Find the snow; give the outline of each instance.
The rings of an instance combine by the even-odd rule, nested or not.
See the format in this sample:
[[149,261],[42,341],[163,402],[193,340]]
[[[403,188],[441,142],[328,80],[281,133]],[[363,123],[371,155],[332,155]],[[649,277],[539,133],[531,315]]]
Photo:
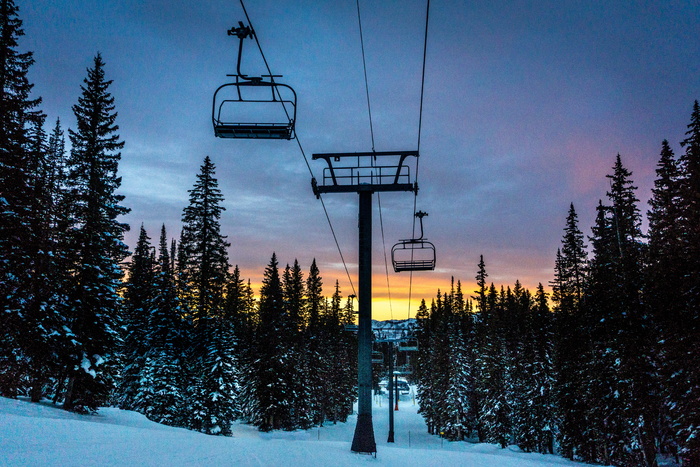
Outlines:
[[96,373],[94,369],[91,368],[91,364],[87,357],[85,356],[84,356],[82,361],[81,366],[84,371],[89,374],[94,378],[96,377]]
[[395,444],[387,443],[388,423],[388,399],[384,396],[375,396],[373,400],[373,420],[378,453],[377,457],[352,453],[350,449],[356,419],[353,415],[347,423],[330,424],[304,431],[261,433],[250,425],[234,424],[232,437],[212,436],[153,423],[138,413],[111,408],[101,408],[97,415],[80,415],[66,412],[46,402],[40,403],[0,398],[0,466],[135,466],[273,466],[451,466],[479,467],[484,466],[516,467],[583,466],[556,456],[520,452],[516,446],[501,449],[495,445],[444,441],[427,433],[425,426],[411,398],[402,397],[395,419]]

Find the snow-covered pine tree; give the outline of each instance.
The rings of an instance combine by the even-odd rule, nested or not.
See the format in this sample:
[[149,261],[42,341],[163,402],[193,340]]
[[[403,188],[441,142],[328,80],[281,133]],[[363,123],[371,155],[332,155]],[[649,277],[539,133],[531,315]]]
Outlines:
[[430,434],[436,434],[436,417],[435,410],[437,394],[435,380],[433,377],[434,372],[433,362],[435,357],[435,350],[433,346],[435,339],[434,322],[433,318],[436,307],[435,300],[431,301],[431,307],[428,308],[423,298],[416,315],[418,327],[417,332],[419,350],[416,359],[416,367],[414,376],[417,386],[417,397],[420,402],[418,412],[423,416]]
[[66,357],[71,346],[72,333],[66,325],[67,321],[69,302],[67,294],[72,279],[70,275],[70,260],[69,244],[66,233],[70,224],[70,207],[66,198],[66,169],[67,155],[65,145],[65,138],[59,119],[49,137],[46,156],[42,159],[37,179],[41,180],[41,191],[45,203],[41,216],[43,250],[41,257],[44,276],[36,279],[50,285],[41,318],[43,322],[42,329],[46,330],[43,341],[40,345],[44,346],[42,359],[47,366],[43,371],[45,377],[49,377],[49,387],[45,388],[44,395],[53,397],[54,403],[60,398],[65,382]]
[[220,220],[222,213],[225,209],[222,205],[223,199],[215,174],[216,168],[208,155],[201,166],[194,187],[189,191],[189,204],[183,211],[182,220],[183,226],[179,249],[178,267],[181,281],[188,286],[186,300],[194,325],[199,328],[198,320],[206,317],[219,316],[222,308],[229,267],[227,249],[230,245],[221,233]]
[[159,242],[159,251],[154,279],[153,298],[144,339],[150,344],[144,356],[144,365],[141,376],[140,392],[137,397],[144,413],[150,420],[169,425],[184,425],[182,413],[184,402],[184,393],[183,362],[184,352],[181,333],[183,328],[178,298],[175,287],[171,261],[169,255],[166,230],[163,224]]
[[658,335],[658,354],[654,363],[659,367],[658,379],[655,384],[660,390],[655,392],[656,397],[666,399],[659,406],[657,433],[659,452],[669,455],[677,455],[679,442],[673,429],[670,413],[670,393],[674,388],[675,382],[671,383],[675,371],[673,363],[673,335],[678,336],[684,325],[682,318],[682,279],[683,274],[682,233],[679,223],[679,202],[680,198],[679,181],[680,173],[678,163],[668,141],[664,139],[656,172],[657,176],[649,203],[651,209],[646,213],[649,224],[648,237],[649,241],[645,285],[645,298],[646,306],[655,324],[655,331]]
[[232,354],[236,357],[237,365],[237,385],[235,389],[236,404],[234,406],[234,419],[249,420],[249,413],[245,410],[246,402],[246,371],[250,366],[251,359],[253,355],[254,329],[253,317],[254,313],[253,304],[249,301],[248,296],[253,294],[249,282],[247,285],[241,277],[238,265],[236,265],[231,273],[226,289],[226,295],[223,312],[224,317],[232,325],[233,337],[233,343]]
[[25,368],[28,380],[28,391],[33,402],[37,402],[48,393],[51,378],[55,378],[60,370],[60,357],[67,340],[65,312],[65,298],[66,270],[61,251],[60,239],[64,231],[59,231],[57,202],[60,197],[62,188],[62,164],[65,154],[63,147],[57,145],[55,131],[49,145],[43,128],[44,116],[40,115],[34,120],[30,134],[29,165],[31,202],[29,213],[25,220],[30,229],[30,235],[25,240],[29,268],[26,272],[22,322],[24,329],[20,342],[26,361]]
[[507,286],[503,304],[504,309],[503,322],[506,347],[506,377],[507,399],[510,410],[510,416],[512,428],[513,441],[519,445],[523,445],[525,450],[532,450],[529,434],[533,424],[532,416],[527,395],[534,384],[531,374],[526,370],[532,363],[530,349],[530,330],[529,316],[532,305],[532,296],[517,279],[513,289]]
[[556,402],[557,432],[558,443],[563,456],[572,459],[580,453],[585,429],[587,412],[584,379],[588,377],[583,371],[585,358],[590,357],[590,335],[586,332],[590,323],[586,322],[582,305],[588,269],[588,260],[583,234],[578,225],[578,216],[572,202],[567,215],[561,247],[557,252],[555,264],[555,279],[551,282],[554,319],[554,359],[555,385],[554,390]]
[[432,367],[438,369],[433,375],[434,402],[431,409],[434,423],[438,434],[445,436],[449,425],[453,424],[457,415],[452,412],[448,398],[451,382],[451,365],[452,351],[450,338],[452,315],[452,308],[451,297],[447,294],[443,294],[438,290],[434,307],[431,307],[432,335],[433,339],[431,343],[432,351]]
[[284,295],[279,273],[277,257],[274,252],[266,268],[260,293],[258,326],[256,336],[256,350],[253,364],[255,371],[255,390],[258,407],[253,423],[262,431],[293,428],[291,416],[293,404],[293,395],[291,391],[289,372],[293,365],[294,359],[284,338],[289,326],[289,322],[283,302]]
[[325,300],[322,294],[322,279],[314,257],[306,281],[306,310],[304,314],[307,318],[306,333],[306,359],[308,363],[308,369],[307,384],[312,395],[311,408],[312,420],[315,425],[321,425],[324,421],[325,410],[321,396],[324,385],[324,360],[321,336],[321,316]]
[[22,22],[18,15],[18,8],[13,0],[0,0],[0,7],[0,395],[13,397],[18,394],[22,377],[26,367],[26,354],[20,349],[24,346],[20,341],[27,330],[22,318],[29,278],[33,259],[28,251],[27,241],[31,238],[31,229],[27,221],[31,215],[32,197],[32,183],[30,169],[30,129],[41,114],[36,108],[42,100],[29,97],[33,86],[28,79],[28,71],[34,60],[31,52],[19,53],[18,40],[23,35]]
[[656,442],[653,428],[658,421],[659,403],[654,382],[658,380],[657,369],[654,364],[657,360],[655,326],[652,316],[645,305],[640,284],[643,284],[646,254],[646,246],[641,229],[642,219],[635,193],[636,188],[631,179],[632,173],[623,166],[619,154],[616,160],[613,174],[607,177],[611,180],[611,189],[608,195],[612,206],[613,222],[616,232],[620,255],[619,262],[618,282],[621,286],[618,292],[620,319],[617,339],[623,355],[621,381],[629,381],[628,386],[624,388],[629,396],[626,424],[631,427],[627,449],[622,458],[629,465],[644,465],[650,467],[656,467]]
[[622,165],[619,154],[610,177],[611,185],[608,197],[611,202],[609,207],[600,206],[592,241],[595,256],[592,262],[590,284],[586,304],[590,316],[589,322],[592,327],[592,352],[587,366],[590,403],[590,426],[597,428],[597,432],[591,433],[585,441],[590,444],[584,451],[584,460],[623,465],[652,465],[655,461],[655,448],[651,428],[652,420],[657,417],[649,413],[658,413],[651,398],[649,382],[655,378],[650,364],[653,360],[649,316],[642,305],[639,286],[642,282],[643,258],[641,220],[630,172]]
[[178,254],[179,281],[186,293],[182,298],[186,303],[186,310],[192,323],[190,330],[187,368],[190,379],[188,387],[188,427],[205,433],[229,435],[235,411],[234,405],[238,371],[233,353],[234,344],[233,325],[224,314],[224,292],[227,284],[229,267],[226,237],[221,234],[219,220],[225,208],[221,205],[223,198],[215,174],[215,166],[207,155],[202,165],[193,189],[189,190],[190,200],[182,215],[183,226]]
[[481,418],[483,402],[483,393],[481,390],[481,377],[480,352],[483,345],[484,336],[482,330],[483,320],[488,313],[488,304],[487,299],[488,285],[486,279],[488,275],[486,271],[483,255],[480,256],[477,273],[475,277],[478,289],[475,291],[476,295],[471,297],[476,303],[476,312],[474,316],[474,337],[473,341],[474,355],[473,366],[474,390],[473,403],[476,419],[476,429],[479,442],[485,442],[486,438],[486,432]]
[[138,240],[127,269],[128,273],[123,292],[124,304],[120,327],[122,334],[120,349],[121,359],[121,373],[113,399],[117,406],[125,410],[134,410],[142,412],[144,408],[144,401],[140,400],[139,396],[142,392],[142,376],[145,365],[146,352],[151,347],[151,343],[146,339],[149,333],[149,319],[154,305],[155,267],[155,261],[149,237],[146,230],[142,224],[139,234]]
[[446,438],[454,440],[462,440],[470,436],[475,427],[475,409],[472,405],[474,399],[473,356],[473,328],[472,315],[468,313],[459,280],[455,289],[453,277],[450,294],[451,313],[448,318],[448,340],[451,351],[449,355],[449,381],[446,395],[448,419],[446,423],[444,432]]
[[[259,402],[257,396],[257,348],[256,339],[258,316],[256,303],[253,290],[249,279],[247,283],[240,279],[240,272],[236,266],[233,272],[227,295],[227,300],[235,296],[239,297],[237,301],[241,310],[236,327],[236,341],[239,351],[237,352],[240,367],[239,374],[239,388],[236,418],[249,423],[254,423],[259,412]],[[227,309],[231,309],[235,304],[226,304]]]
[[478,348],[476,360],[479,376],[477,383],[477,389],[481,405],[479,416],[480,425],[486,442],[497,443],[504,447],[509,444],[511,437],[511,410],[508,387],[508,377],[511,369],[508,365],[504,320],[505,316],[505,292],[502,287],[500,294],[492,282],[486,297],[486,308],[479,311],[480,315],[477,328]]
[[105,78],[104,63],[101,55],[97,53],[82,87],[82,93],[73,109],[77,122],[77,130],[68,130],[72,146],[69,157],[67,181],[69,201],[72,209],[72,223],[69,234],[71,243],[73,284],[71,288],[69,326],[75,336],[75,343],[69,368],[70,377],[63,406],[66,410],[81,411],[93,411],[106,402],[113,386],[116,369],[114,353],[118,337],[114,321],[119,313],[121,302],[118,291],[121,285],[122,270],[119,265],[129,253],[122,237],[129,227],[116,219],[130,210],[120,205],[124,197],[116,193],[121,184],[121,179],[117,174],[120,151],[124,144],[119,138],[114,99],[108,91],[112,81]]
[[418,343],[418,349],[413,377],[417,387],[417,398],[421,402],[418,410],[425,420],[428,428],[429,433],[433,434],[432,418],[430,408],[433,404],[434,395],[432,385],[432,376],[431,358],[432,350],[431,346],[432,336],[432,329],[431,325],[430,312],[426,304],[425,299],[422,299],[416,314],[416,320],[417,324],[416,335]]
[[[533,303],[528,303],[528,309],[523,336],[522,363],[523,371],[518,375],[522,380],[522,393],[514,395],[518,402],[514,415],[515,435],[516,441],[523,450],[532,452],[553,453],[554,431],[554,413],[552,355],[552,319],[543,285],[539,284]],[[531,301],[523,296],[525,302]]]
[[680,278],[681,288],[681,314],[673,331],[679,331],[675,335],[670,333],[666,336],[671,340],[670,359],[669,365],[672,375],[669,385],[671,389],[668,404],[671,408],[675,432],[681,446],[681,456],[688,465],[700,464],[700,404],[697,395],[700,390],[700,351],[696,348],[700,335],[700,106],[696,99],[686,133],[687,137],[680,143],[684,150],[679,159],[679,214],[678,221],[682,236],[680,264],[683,272]]
[[322,337],[325,359],[325,390],[322,396],[325,400],[325,418],[335,423],[339,421],[344,422],[350,413],[348,410],[351,406],[355,378],[350,373],[351,367],[348,341],[345,337],[341,317],[342,313],[341,302],[342,298],[338,280],[336,280],[335,288],[329,306],[323,316],[323,326]]
[[343,369],[342,379],[341,383],[344,389],[343,398],[345,406],[341,411],[341,420],[344,420],[353,413],[353,404],[357,397],[357,357],[358,353],[357,334],[350,331],[348,327],[355,324],[354,296],[350,295],[347,299],[342,312],[341,323],[344,331],[341,336],[342,344],[341,356]]
[[285,335],[284,339],[288,341],[290,351],[297,363],[289,371],[289,384],[292,389],[292,397],[291,422],[293,426],[304,429],[310,428],[313,423],[313,416],[311,406],[311,402],[314,396],[308,383],[309,366],[308,361],[307,343],[304,338],[305,321],[304,314],[306,310],[305,301],[305,287],[302,270],[296,258],[291,268],[288,264],[284,271],[282,284],[284,297],[284,303],[289,321],[289,328],[285,330]]

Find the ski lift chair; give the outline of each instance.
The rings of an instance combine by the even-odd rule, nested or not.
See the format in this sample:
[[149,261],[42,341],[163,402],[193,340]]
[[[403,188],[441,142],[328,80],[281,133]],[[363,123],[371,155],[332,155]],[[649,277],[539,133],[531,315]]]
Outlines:
[[241,61],[244,39],[256,37],[254,31],[239,21],[239,27],[232,27],[227,35],[239,37],[239,45],[236,74],[227,76],[235,77],[235,81],[221,85],[214,93],[212,107],[212,120],[215,136],[223,138],[275,139],[293,139],[295,135],[296,107],[296,93],[289,85],[275,82],[275,78],[282,75],[247,76],[241,72]]
[[399,342],[399,351],[418,351],[418,341],[415,339],[407,339],[409,340]]
[[420,211],[414,215],[420,219],[421,235],[418,239],[407,239],[401,240],[392,247],[391,254],[393,267],[395,272],[410,271],[427,271],[435,269],[436,257],[435,246],[430,242],[423,238],[423,229],[422,218],[428,214]]
[[274,139],[282,139],[289,140],[295,138],[296,102],[296,92],[288,85],[271,81],[265,81],[260,78],[249,81],[241,81],[238,76],[235,82],[227,83],[219,87],[214,94],[212,110],[212,120],[215,136],[223,138]]

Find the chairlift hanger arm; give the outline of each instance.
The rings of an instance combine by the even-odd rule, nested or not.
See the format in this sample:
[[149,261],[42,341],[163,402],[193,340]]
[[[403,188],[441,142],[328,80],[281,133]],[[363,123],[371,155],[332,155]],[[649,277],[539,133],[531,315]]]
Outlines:
[[428,213],[421,211],[419,211],[415,213],[415,217],[419,218],[420,224],[421,235],[420,236],[417,240],[422,240],[424,235],[423,224],[423,217],[428,216]]
[[243,43],[245,38],[253,38],[255,34],[252,28],[249,26],[244,25],[242,21],[239,21],[239,27],[233,27],[227,32],[229,36],[237,36],[239,39],[239,46],[237,60],[237,73],[236,77],[243,79],[251,79],[246,75],[242,74],[240,67],[241,66]]

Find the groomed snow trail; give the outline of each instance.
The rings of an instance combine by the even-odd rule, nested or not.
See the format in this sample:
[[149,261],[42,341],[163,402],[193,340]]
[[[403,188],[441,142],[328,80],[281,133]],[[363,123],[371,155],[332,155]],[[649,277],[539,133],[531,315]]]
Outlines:
[[0,466],[255,466],[395,466],[536,467],[562,465],[583,466],[555,456],[523,453],[514,448],[502,449],[490,444],[451,443],[427,434],[424,423],[411,399],[403,397],[395,414],[395,444],[387,443],[388,427],[388,399],[384,396],[374,396],[373,419],[378,452],[377,458],[349,452],[355,425],[354,415],[347,423],[332,424],[304,431],[262,433],[249,425],[235,424],[233,437],[217,437],[156,424],[137,413],[111,408],[101,409],[97,415],[85,416],[68,413],[47,403],[34,404],[26,401],[0,398]]

